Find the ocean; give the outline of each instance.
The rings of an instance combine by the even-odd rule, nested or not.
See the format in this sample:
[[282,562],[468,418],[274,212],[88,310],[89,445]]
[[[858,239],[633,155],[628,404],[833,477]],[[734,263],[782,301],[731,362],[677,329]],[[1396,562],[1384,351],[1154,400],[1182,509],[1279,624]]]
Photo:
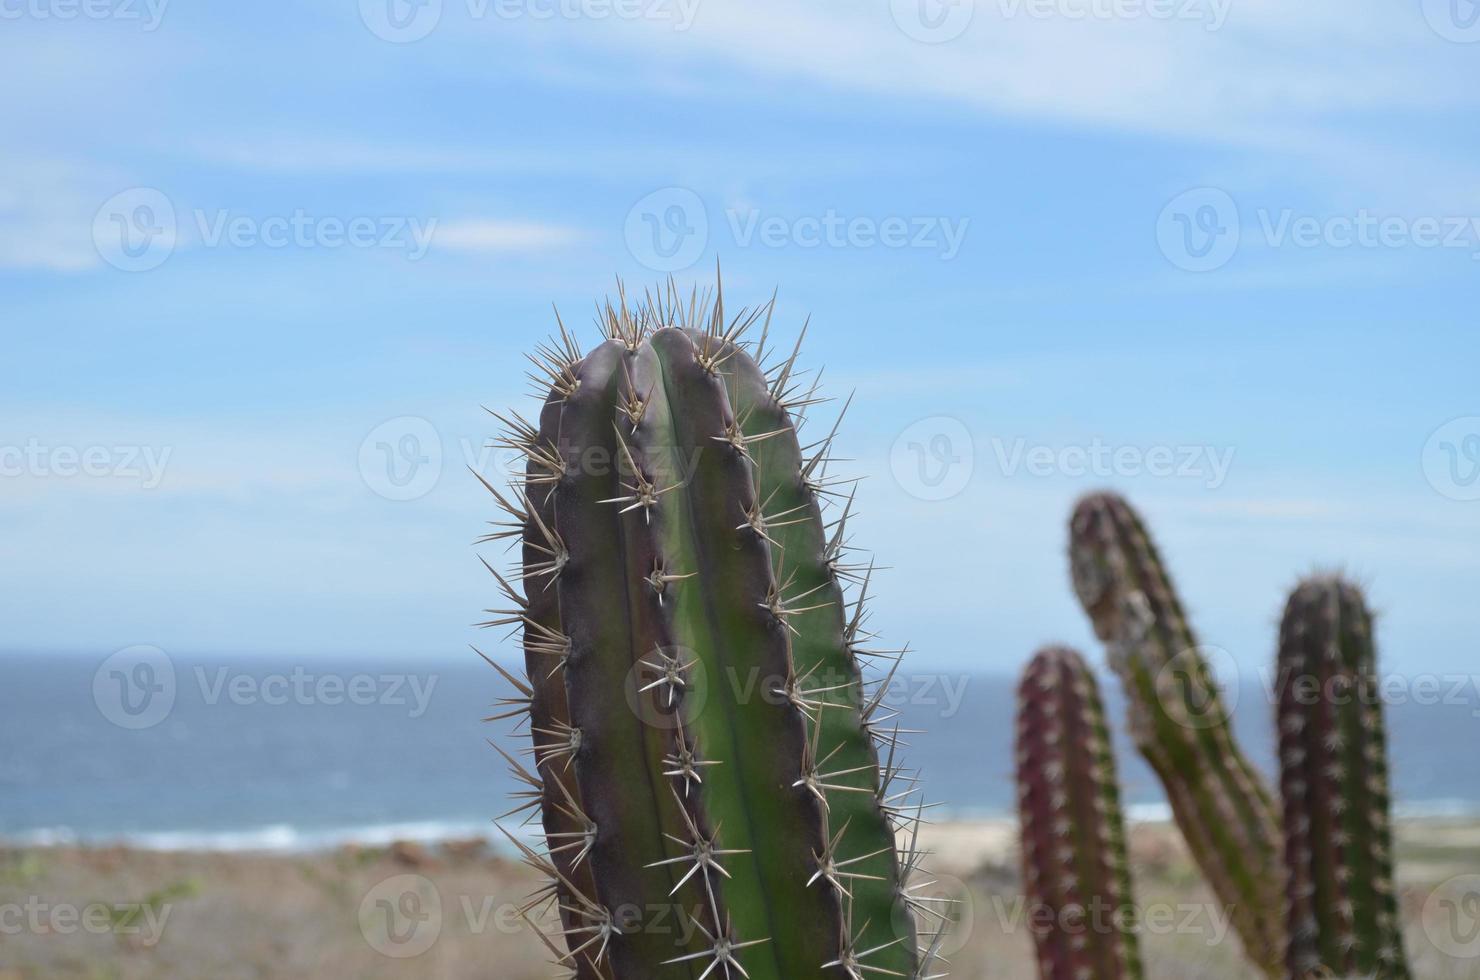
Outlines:
[[[0,840],[24,844],[113,842],[158,849],[303,851],[345,844],[497,836],[491,819],[504,811],[512,782],[488,739],[498,739],[513,752],[528,742],[503,735],[507,723],[483,723],[506,686],[475,654],[447,662],[248,657],[187,659],[142,649],[111,658],[11,653],[0,657]],[[920,770],[928,800],[942,804],[935,819],[1007,816],[1013,805],[1011,746],[1015,682],[1008,677],[914,672],[891,689],[890,705],[899,711],[910,765]],[[1480,700],[1472,684],[1442,703],[1404,703],[1388,707],[1395,796],[1400,814],[1457,816],[1480,813]],[[1123,732],[1115,680],[1104,682],[1115,726],[1122,783],[1133,816],[1152,820],[1166,815],[1158,783],[1133,752]],[[1271,708],[1265,691],[1253,684],[1236,692],[1235,729],[1247,752],[1267,771],[1273,762]]]

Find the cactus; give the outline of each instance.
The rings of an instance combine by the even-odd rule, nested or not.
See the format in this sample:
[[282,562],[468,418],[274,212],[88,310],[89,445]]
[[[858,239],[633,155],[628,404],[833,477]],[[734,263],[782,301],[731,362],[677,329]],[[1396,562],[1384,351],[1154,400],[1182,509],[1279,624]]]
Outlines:
[[[913,845],[897,851],[895,837],[919,819],[913,780],[894,763],[897,735],[860,666],[899,654],[870,648],[862,610],[869,569],[847,562],[844,513],[829,524],[822,515],[837,487],[825,477],[831,435],[804,453],[796,429],[816,395],[797,380],[796,352],[763,369],[771,305],[726,320],[723,297],[680,300],[672,288],[632,310],[624,299],[600,312],[605,341],[584,356],[566,330],[532,357],[543,406],[537,425],[511,414],[502,442],[525,455],[525,477],[510,495],[488,485],[507,515],[488,537],[522,540],[522,589],[498,576],[509,607],[488,622],[521,626],[526,672],[496,717],[529,718],[531,767],[505,754],[523,786],[514,812],[541,818],[543,849],[510,837],[551,882],[525,910],[558,907],[562,937],[545,937],[552,951],[580,980],[652,980],[747,977],[751,980],[939,976],[933,945],[919,946],[920,916],[944,919],[907,887],[921,857]],[[846,580],[858,582],[857,599],[844,602]],[[743,339],[748,328],[764,323],[756,343]]]
[[1216,684],[1152,541],[1136,513],[1118,495],[1097,493],[1080,501],[1072,516],[1070,555],[1075,590],[1125,687],[1132,738],[1163,784],[1177,824],[1215,894],[1226,906],[1249,959],[1270,977],[1282,974],[1285,946],[1282,901],[1281,843],[1275,802],[1262,777],[1237,748]]
[[1079,654],[1069,648],[1049,647],[1037,652],[1024,672],[1019,688],[1016,739],[1017,787],[1022,834],[1023,885],[1036,916],[1042,911],[1049,926],[1035,930],[1040,980],[1138,980],[1143,976],[1137,936],[1127,918],[1134,908],[1123,820],[1109,734],[1097,682]]
[[1281,783],[1284,811],[1289,933],[1288,967],[1297,978],[1315,975],[1323,968],[1337,975],[1399,980],[1408,978],[1394,884],[1386,750],[1371,617],[1357,587],[1331,574],[1305,579],[1289,597],[1281,624],[1278,658]]

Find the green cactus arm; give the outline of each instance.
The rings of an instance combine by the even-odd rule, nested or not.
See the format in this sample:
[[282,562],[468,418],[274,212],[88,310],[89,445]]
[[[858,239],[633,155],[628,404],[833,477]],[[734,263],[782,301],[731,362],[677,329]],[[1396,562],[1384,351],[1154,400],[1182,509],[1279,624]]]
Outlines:
[[1371,616],[1359,589],[1334,574],[1305,579],[1290,595],[1281,624],[1278,659],[1281,786],[1285,817],[1290,970],[1302,977],[1322,967],[1342,975],[1359,974],[1383,980],[1406,980],[1411,975],[1405,959],[1394,881],[1386,744]]
[[[524,538],[523,598],[502,582],[516,608],[496,621],[522,624],[529,681],[516,679],[511,715],[531,719],[539,776],[528,775],[517,813],[538,802],[546,830],[546,854],[518,842],[528,861],[548,874],[564,919],[566,953],[548,945],[583,980],[642,980],[744,975],[754,980],[935,976],[915,959],[913,903],[901,881],[918,852],[902,862],[894,853],[893,760],[882,776],[871,744],[877,704],[865,705],[854,658],[860,612],[844,623],[834,559],[788,414],[781,410],[783,454],[762,472],[735,407],[734,371],[765,390],[762,374],[739,343],[740,326],[723,327],[723,310],[678,305],[667,302],[604,311],[607,342],[582,358],[567,340],[535,360],[551,388],[538,429],[516,420],[507,441],[529,457],[525,488],[503,506]],[[820,602],[800,603],[780,537],[809,553]],[[760,493],[787,481],[775,465],[786,467],[809,504],[781,517]],[[690,920],[677,932],[628,922],[627,911],[675,906]],[[827,640],[817,666],[799,673],[794,643],[805,635]],[[861,762],[844,772],[824,749],[832,739]],[[822,686],[824,655],[849,668],[837,685]],[[868,818],[876,822],[877,851],[850,851],[869,833]],[[856,918],[877,909],[887,922]]]
[[[1018,691],[1016,758],[1024,885],[1036,921],[1039,910],[1052,911],[1050,928],[1035,931],[1040,980],[1140,980],[1142,971],[1138,937],[1126,924],[1134,904],[1114,762],[1097,683],[1080,656],[1066,647],[1048,647],[1037,652],[1024,672]],[[1075,909],[1086,918],[1079,931],[1060,928]]]
[[[862,624],[867,577],[863,578],[850,616],[840,579],[849,570],[842,565],[846,512],[829,535],[821,514],[820,496],[833,433],[804,454],[789,403],[805,405],[813,395],[797,391],[794,369],[801,339],[790,357],[775,366],[770,379],[752,357],[728,357],[723,376],[740,430],[733,435],[753,462],[758,499],[773,518],[767,525],[774,574],[788,606],[797,609],[787,620],[795,669],[807,700],[824,706],[812,733],[814,760],[821,760],[813,783],[822,800],[829,839],[837,835],[840,859],[853,859],[848,899],[854,931],[848,938],[853,950],[875,950],[867,965],[911,977],[921,968],[912,906],[927,920],[933,916],[899,887],[910,877],[895,848],[896,827],[907,827],[920,811],[909,807],[912,788],[893,765],[881,772],[879,747],[894,747],[879,699],[867,696],[858,659],[869,638]],[[919,857],[911,851],[904,864],[914,864]],[[897,658],[898,654],[879,652],[872,655]]]
[[651,358],[639,358],[634,366],[633,386],[648,400],[632,440],[637,456],[653,469],[653,481],[666,480],[653,514],[662,535],[666,567],[680,573],[697,573],[698,582],[675,582],[671,610],[676,644],[696,657],[704,707],[688,719],[706,761],[704,802],[726,848],[746,851],[745,857],[727,862],[726,899],[736,939],[769,941],[746,956],[745,967],[754,980],[787,980],[825,975],[824,965],[838,959],[843,924],[838,896],[818,874],[820,856],[828,849],[820,804],[799,783],[808,749],[807,715],[790,696],[793,677],[785,613],[777,609],[765,530],[752,523],[758,506],[747,460],[719,439],[735,421],[721,379],[688,334],[665,328],[651,336]]
[[1121,497],[1106,493],[1081,499],[1071,520],[1070,554],[1075,590],[1125,686],[1132,737],[1163,784],[1176,822],[1213,890],[1227,906],[1248,958],[1271,977],[1282,974],[1285,926],[1279,913],[1282,873],[1275,801],[1259,773],[1238,748],[1215,682],[1156,549],[1140,518]]

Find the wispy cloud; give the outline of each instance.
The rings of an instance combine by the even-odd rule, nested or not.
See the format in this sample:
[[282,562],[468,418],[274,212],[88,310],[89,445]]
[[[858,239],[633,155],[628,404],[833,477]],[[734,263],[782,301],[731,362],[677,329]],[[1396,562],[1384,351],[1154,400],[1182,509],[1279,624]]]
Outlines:
[[485,219],[474,219],[439,224],[434,234],[434,246],[459,251],[481,252],[538,249],[552,249],[580,243],[589,239],[591,235],[579,229],[540,222]]
[[14,157],[0,164],[0,269],[76,272],[102,265],[91,238],[92,217],[107,195],[106,181],[100,173],[69,160]]
[[195,139],[192,149],[197,158],[224,167],[273,173],[298,174],[479,173],[527,172],[560,166],[562,155],[532,151],[491,150],[473,146],[415,145],[348,136],[340,137],[311,136],[304,134],[264,133],[253,139],[231,138]]
[[633,32],[657,58],[694,59],[694,44],[712,56],[782,79],[802,77],[852,89],[938,98],[1003,113],[1189,136],[1220,142],[1317,142],[1302,128],[1313,119],[1343,113],[1452,108],[1476,104],[1480,92],[1456,85],[1472,55],[1429,30],[1417,6],[1313,0],[1297,9],[1267,0],[1190,0],[1176,7],[1179,17],[1101,16],[1090,12],[1118,6],[1081,0],[1039,3],[1022,0],[974,0],[971,19],[956,37],[939,44],[922,43],[899,23],[898,10],[911,4],[796,5],[785,0],[709,0],[681,46],[655,24]]

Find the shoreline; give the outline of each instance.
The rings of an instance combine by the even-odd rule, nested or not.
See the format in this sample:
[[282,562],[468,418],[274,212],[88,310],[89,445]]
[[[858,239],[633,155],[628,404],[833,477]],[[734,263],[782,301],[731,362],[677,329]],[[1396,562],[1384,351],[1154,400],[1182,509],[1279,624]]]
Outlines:
[[[330,853],[345,848],[386,848],[401,843],[431,847],[479,840],[496,852],[517,856],[493,821],[487,820],[407,821],[313,828],[280,823],[242,829],[141,831],[112,834],[79,834],[64,826],[0,834],[0,851],[45,849],[124,850],[146,853],[226,854],[273,856],[310,856]],[[981,854],[984,860],[997,860],[1017,831],[1017,815],[994,810],[945,812],[923,826],[922,836]],[[1433,804],[1395,808],[1394,824],[1399,834],[1419,828],[1435,829],[1476,828],[1475,846],[1480,852],[1480,808],[1441,800]],[[1126,806],[1127,828],[1172,828],[1172,818],[1164,803]],[[508,828],[531,843],[538,838],[532,829]]]

